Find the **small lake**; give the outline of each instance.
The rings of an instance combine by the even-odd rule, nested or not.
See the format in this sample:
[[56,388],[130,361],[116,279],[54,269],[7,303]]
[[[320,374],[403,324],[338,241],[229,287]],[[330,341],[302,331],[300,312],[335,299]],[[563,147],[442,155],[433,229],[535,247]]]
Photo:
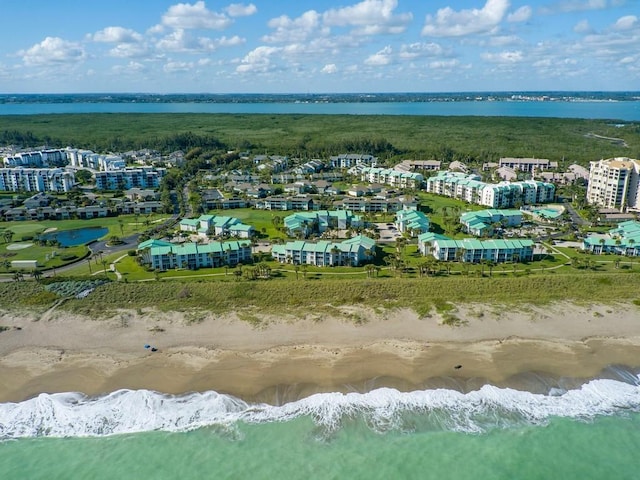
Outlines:
[[52,232],[42,235],[41,238],[47,240],[51,240],[55,239],[59,242],[61,246],[66,247],[75,246],[89,243],[102,237],[108,233],[108,228],[100,227],[91,227],[89,228],[84,228]]

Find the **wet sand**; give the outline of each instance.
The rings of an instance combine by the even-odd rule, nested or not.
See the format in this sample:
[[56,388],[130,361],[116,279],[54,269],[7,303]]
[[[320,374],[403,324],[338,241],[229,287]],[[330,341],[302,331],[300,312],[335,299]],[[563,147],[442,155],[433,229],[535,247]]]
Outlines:
[[[384,386],[407,390],[444,387],[471,390],[485,383],[531,389],[547,380],[570,382],[597,376],[610,365],[640,366],[640,308],[630,304],[581,306],[562,302],[545,308],[528,306],[518,308],[476,304],[461,306],[454,313],[460,326],[443,325],[440,315],[420,319],[412,310],[395,310],[379,314],[361,306],[342,309],[345,317],[316,320],[293,317],[261,317],[258,328],[232,315],[208,315],[198,323],[189,323],[190,314],[124,310],[107,320],[94,320],[57,311],[40,316],[5,313],[0,316],[0,325],[12,327],[0,334],[0,402],[19,401],[44,393],[75,391],[96,395],[124,388],[154,390],[167,393],[214,390],[250,400],[280,403],[318,392],[339,391],[365,391]],[[156,353],[144,345],[157,347]]]

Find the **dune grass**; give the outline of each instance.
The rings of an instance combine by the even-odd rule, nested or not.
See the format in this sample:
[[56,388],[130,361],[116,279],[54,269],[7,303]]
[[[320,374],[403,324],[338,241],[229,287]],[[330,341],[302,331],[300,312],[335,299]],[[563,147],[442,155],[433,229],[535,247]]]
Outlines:
[[[323,312],[329,306],[364,305],[374,308],[411,308],[424,315],[447,304],[487,303],[499,305],[548,304],[553,302],[570,301],[581,303],[604,303],[631,302],[639,298],[640,276],[632,273],[579,273],[581,274],[551,276],[537,275],[514,277],[492,277],[476,278],[459,276],[415,279],[405,278],[352,279],[346,280],[324,279],[320,281],[285,279],[253,282],[235,281],[230,277],[225,281],[164,281],[137,283],[114,282],[100,286],[84,300],[71,299],[58,308],[101,317],[121,308],[155,308],[167,311],[203,310],[220,313],[242,310],[275,313],[290,312],[298,314]],[[43,308],[51,303],[51,299],[42,297],[42,286],[34,282],[0,283],[0,297],[13,298],[12,307],[38,304],[34,299],[44,298]]]

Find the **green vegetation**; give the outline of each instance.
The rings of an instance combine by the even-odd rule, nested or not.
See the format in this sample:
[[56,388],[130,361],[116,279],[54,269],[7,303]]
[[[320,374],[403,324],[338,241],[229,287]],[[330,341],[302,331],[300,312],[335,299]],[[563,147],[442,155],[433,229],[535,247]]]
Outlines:
[[[157,308],[162,310],[227,312],[240,311],[249,316],[258,312],[279,313],[286,312],[322,314],[326,308],[350,305],[366,305],[373,308],[395,308],[410,307],[423,314],[434,310],[444,315],[456,325],[455,305],[459,303],[492,303],[498,305],[510,305],[526,303],[539,304],[568,300],[579,302],[615,302],[636,300],[640,281],[640,275],[581,273],[570,275],[547,276],[537,275],[503,278],[495,276],[491,278],[451,277],[411,279],[380,279],[304,281],[287,280],[254,282],[250,284],[229,279],[224,282],[193,281],[184,283],[182,288],[173,282],[134,283],[112,282],[98,286],[86,299],[70,299],[58,308],[100,316],[120,308]],[[40,305],[47,306],[41,293],[46,291],[43,285],[33,282],[0,283],[0,297],[13,299],[11,308],[19,308],[24,305],[34,305],[32,298],[40,299]],[[188,295],[183,294],[188,284]]]
[[[320,157],[345,152],[375,153],[384,159],[411,158],[433,158],[443,161],[459,160],[472,163],[490,161],[506,156],[547,158],[560,161],[585,163],[591,160],[616,156],[640,157],[640,128],[632,122],[617,128],[605,120],[561,119],[554,118],[403,116],[209,114],[54,114],[48,115],[0,116],[0,141],[31,146],[43,144],[89,148],[95,151],[124,151],[136,148],[154,148],[164,151],[199,148],[201,152],[254,149],[275,154],[288,154],[294,156]],[[596,136],[622,138],[628,146],[602,138]]]

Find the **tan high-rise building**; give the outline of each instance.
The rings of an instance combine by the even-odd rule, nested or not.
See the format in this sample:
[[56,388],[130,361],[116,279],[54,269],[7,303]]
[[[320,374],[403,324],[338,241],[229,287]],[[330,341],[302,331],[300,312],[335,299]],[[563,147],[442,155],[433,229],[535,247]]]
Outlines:
[[623,212],[627,209],[640,210],[640,161],[623,157],[615,158],[591,162],[587,195],[587,203],[601,207],[617,209]]

